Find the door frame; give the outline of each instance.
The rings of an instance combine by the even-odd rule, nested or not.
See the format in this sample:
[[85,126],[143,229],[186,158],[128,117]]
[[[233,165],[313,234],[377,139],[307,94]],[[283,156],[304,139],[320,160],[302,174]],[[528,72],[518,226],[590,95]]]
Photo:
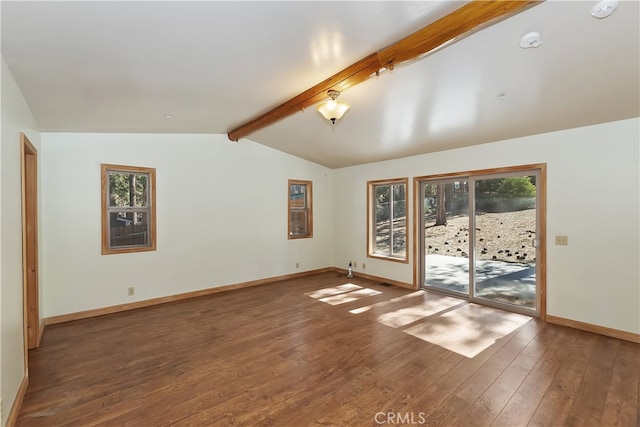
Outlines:
[[[413,285],[415,290],[422,289],[424,260],[419,259],[424,252],[424,239],[420,232],[423,203],[421,191],[421,185],[423,181],[454,180],[458,178],[481,178],[501,174],[511,174],[536,170],[540,176],[540,182],[536,182],[536,187],[539,197],[539,202],[537,206],[538,226],[540,231],[539,242],[539,267],[536,272],[539,288],[538,287],[539,309],[537,314],[542,320],[546,320],[546,241],[546,185],[546,163],[524,165],[469,171],[414,177],[413,181],[414,197],[414,215],[413,227],[414,241],[413,248],[415,262],[414,263]],[[478,301],[474,298],[467,298],[470,302],[481,303],[487,305],[485,300]],[[500,308],[506,308],[501,303]],[[468,285],[473,286],[473,282]]]
[[21,144],[22,212],[22,263],[23,285],[23,317],[25,370],[27,370],[28,362],[28,350],[39,346],[41,337],[41,329],[39,311],[39,289],[38,233],[38,193],[37,150],[24,133],[20,133]]

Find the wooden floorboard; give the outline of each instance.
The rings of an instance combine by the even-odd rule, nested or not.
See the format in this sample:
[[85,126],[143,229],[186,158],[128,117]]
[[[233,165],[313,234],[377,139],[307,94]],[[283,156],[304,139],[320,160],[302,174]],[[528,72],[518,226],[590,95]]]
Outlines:
[[522,383],[514,393],[510,396],[508,401],[492,424],[496,426],[505,426],[503,427],[526,425],[539,405],[556,373],[564,357],[570,352],[569,348],[576,336],[573,330],[566,328],[546,328],[547,334],[555,336],[551,341],[543,343],[540,348],[543,352],[542,356],[528,373]]
[[403,289],[358,278],[348,279],[336,273],[323,274],[49,326],[40,347],[29,354],[30,381],[17,421],[17,426],[302,426],[440,425],[444,426],[609,425],[638,426],[640,345],[555,325],[433,293]]

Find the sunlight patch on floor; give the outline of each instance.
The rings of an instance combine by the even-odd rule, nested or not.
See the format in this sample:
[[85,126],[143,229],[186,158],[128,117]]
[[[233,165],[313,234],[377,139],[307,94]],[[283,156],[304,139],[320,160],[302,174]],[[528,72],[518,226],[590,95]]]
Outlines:
[[424,296],[425,292],[423,291],[417,291],[412,293],[391,299],[387,301],[384,301],[370,305],[357,308],[349,311],[350,313],[355,314],[359,314],[364,313],[371,310],[381,308],[391,304],[403,301],[412,298],[419,296]]
[[347,303],[367,297],[381,294],[382,292],[367,288],[351,283],[321,289],[305,293],[305,295],[331,305],[338,305]]
[[531,317],[472,304],[465,304],[439,316],[432,316],[425,321],[404,330],[405,333],[469,358],[474,357],[492,345],[498,340],[505,337],[531,320]]
[[340,285],[332,287],[315,290],[310,292],[304,294],[313,298],[318,299],[343,293],[353,291],[358,289],[362,289],[362,287],[351,283]]
[[378,316],[377,321],[387,326],[396,328],[405,326],[427,317],[446,310],[457,305],[466,303],[458,298],[446,297],[439,297],[420,302],[420,304],[410,307],[401,308]]
[[381,292],[371,289],[366,288],[358,290],[326,297],[324,298],[320,298],[319,301],[327,303],[331,305],[338,305],[350,302],[355,301],[362,298],[381,294]]

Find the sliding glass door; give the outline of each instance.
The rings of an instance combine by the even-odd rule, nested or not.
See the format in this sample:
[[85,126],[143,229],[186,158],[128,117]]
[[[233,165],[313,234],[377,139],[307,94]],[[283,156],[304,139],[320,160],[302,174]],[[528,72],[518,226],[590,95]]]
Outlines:
[[420,181],[420,214],[421,222],[419,229],[422,234],[420,251],[422,287],[464,297],[472,301],[530,314],[538,314],[540,309],[540,287],[538,275],[540,260],[540,213],[538,209],[541,193],[538,189],[541,177],[539,168],[514,172],[461,176],[451,179],[426,178]]

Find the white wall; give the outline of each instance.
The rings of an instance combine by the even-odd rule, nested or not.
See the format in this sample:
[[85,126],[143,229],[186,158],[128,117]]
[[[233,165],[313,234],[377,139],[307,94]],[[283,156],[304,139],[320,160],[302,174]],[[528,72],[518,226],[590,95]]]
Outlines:
[[[43,255],[44,317],[59,315],[214,287],[332,266],[332,183],[331,170],[249,141],[234,144],[222,135],[86,134],[42,133]],[[101,255],[100,163],[156,167],[157,191],[157,251],[127,254]],[[311,180],[313,184],[314,235],[312,239],[287,240],[287,179]],[[127,297],[127,289],[135,285],[135,296]]]
[[[466,148],[334,170],[334,264],[344,267],[349,260],[367,263],[366,273],[413,284],[413,258],[408,265],[366,258],[366,184],[368,180],[418,176],[547,162],[547,235],[550,241],[547,247],[547,314],[640,334],[640,211],[639,207],[640,167],[640,118],[521,138]],[[568,235],[569,247],[553,246],[553,235]]]
[[40,136],[36,122],[3,58],[1,64],[1,82],[2,126],[0,152],[0,315],[1,338],[0,343],[0,396],[2,403],[1,425],[5,425],[10,410],[21,382],[25,374],[24,358],[23,323],[22,243],[21,200],[21,155],[20,132],[24,132],[37,150],[40,148]]

